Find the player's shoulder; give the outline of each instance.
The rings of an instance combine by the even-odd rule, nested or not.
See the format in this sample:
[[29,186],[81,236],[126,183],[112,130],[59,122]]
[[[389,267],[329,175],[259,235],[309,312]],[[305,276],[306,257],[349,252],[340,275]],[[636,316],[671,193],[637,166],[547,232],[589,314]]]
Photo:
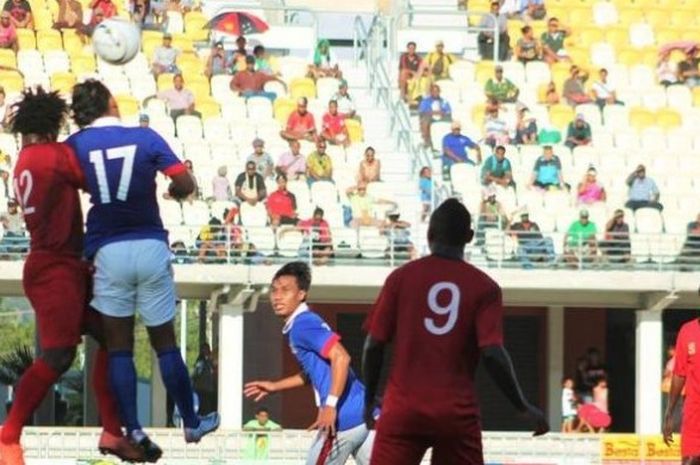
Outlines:
[[323,326],[328,326],[321,316],[313,310],[310,309],[300,313],[295,319],[292,328],[294,327],[303,329],[303,328]]
[[687,322],[682,325],[679,334],[684,336],[688,334],[696,333],[700,332],[700,320],[696,319]]

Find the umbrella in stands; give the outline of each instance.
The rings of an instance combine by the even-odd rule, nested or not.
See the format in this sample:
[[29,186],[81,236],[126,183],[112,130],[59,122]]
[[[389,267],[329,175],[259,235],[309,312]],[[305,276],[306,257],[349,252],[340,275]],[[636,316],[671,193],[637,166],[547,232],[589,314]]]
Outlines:
[[205,27],[212,30],[234,35],[246,35],[265,32],[269,29],[268,24],[264,21],[256,16],[245,12],[225,12],[217,15],[209,21]]

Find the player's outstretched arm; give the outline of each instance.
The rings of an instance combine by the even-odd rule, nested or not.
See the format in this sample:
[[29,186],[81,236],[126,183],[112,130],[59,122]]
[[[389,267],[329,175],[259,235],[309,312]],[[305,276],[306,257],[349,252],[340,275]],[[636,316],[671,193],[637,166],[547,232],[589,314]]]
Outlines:
[[244,396],[257,402],[261,400],[270,394],[281,391],[292,389],[306,385],[309,381],[304,373],[300,372],[292,376],[275,381],[263,380],[249,382],[244,385]]
[[331,436],[335,435],[337,415],[337,402],[345,390],[349,372],[351,360],[350,356],[344,347],[340,342],[336,342],[328,352],[327,357],[331,365],[331,384],[329,392],[324,405],[320,408],[317,421],[309,427],[309,430],[316,429],[324,431]]
[[512,364],[511,358],[505,348],[501,345],[493,345],[481,348],[481,356],[485,366],[490,375],[515,408],[520,412],[525,415],[535,424],[534,431],[535,436],[546,434],[549,430],[549,426],[543,414],[539,409],[528,402],[523,394]]
[[669,396],[669,400],[664,417],[663,428],[663,435],[665,444],[670,447],[673,442],[673,415],[685,385],[686,380],[684,376],[673,375]]
[[364,415],[366,424],[371,428],[374,424],[373,411],[375,406],[382,368],[384,358],[385,344],[374,339],[370,336],[367,336],[364,347],[362,362],[362,373],[365,384],[365,410]]
[[173,199],[178,200],[184,200],[194,192],[196,188],[196,183],[193,176],[189,171],[186,170],[172,176],[171,177],[171,182],[168,189],[168,192]]

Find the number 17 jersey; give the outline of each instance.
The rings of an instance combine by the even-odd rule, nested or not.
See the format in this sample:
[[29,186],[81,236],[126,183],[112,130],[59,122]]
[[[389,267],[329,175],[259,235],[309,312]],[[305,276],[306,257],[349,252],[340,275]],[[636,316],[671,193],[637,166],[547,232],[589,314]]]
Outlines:
[[85,243],[85,257],[92,258],[101,247],[110,243],[129,240],[156,239],[167,243],[168,237],[160,216],[156,195],[156,177],[159,171],[169,176],[184,172],[186,168],[172,151],[165,140],[150,128],[123,127],[117,118],[99,118],[93,125],[71,136],[66,142],[74,149],[84,174],[92,205],[88,213]]
[[484,273],[463,261],[432,255],[404,265],[389,275],[366,324],[369,335],[375,340],[394,343],[393,358],[387,386],[382,402],[382,415],[377,429],[398,434],[423,434],[427,429],[437,434],[454,434],[454,429],[465,422],[472,422],[479,415],[474,382],[481,347],[502,344],[502,300],[500,287]]

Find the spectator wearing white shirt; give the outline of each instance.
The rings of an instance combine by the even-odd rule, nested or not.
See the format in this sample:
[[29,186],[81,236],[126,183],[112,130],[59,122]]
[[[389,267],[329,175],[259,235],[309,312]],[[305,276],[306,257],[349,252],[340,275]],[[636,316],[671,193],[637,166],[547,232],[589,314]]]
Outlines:
[[640,164],[633,173],[628,176],[626,182],[629,188],[629,199],[625,205],[625,207],[634,211],[640,208],[652,208],[662,211],[664,206],[659,202],[660,194],[659,190],[654,180],[646,176],[645,166]]
[[331,99],[337,101],[338,113],[347,119],[348,118],[359,120],[361,119],[356,113],[355,105],[351,97],[348,92],[348,85],[346,80],[340,80],[338,91]]
[[263,140],[257,137],[252,143],[254,151],[248,157],[246,161],[255,163],[257,173],[261,175],[265,179],[274,179],[274,162],[270,154],[265,151],[265,144]]
[[660,54],[656,70],[657,79],[659,83],[665,87],[678,83],[678,79],[676,67],[674,65],[670,60],[670,51]]
[[153,72],[156,77],[160,74],[165,73],[171,73],[178,74],[179,70],[176,64],[176,60],[180,53],[179,49],[172,47],[172,35],[166,32],[163,36],[163,41],[161,46],[157,47],[154,51],[152,66]]
[[592,84],[591,92],[595,101],[602,111],[605,105],[621,105],[624,103],[618,100],[617,101],[616,88],[613,83],[608,82],[607,78],[608,76],[608,72],[605,68],[601,68],[599,72],[599,79]]
[[498,145],[505,145],[510,144],[510,131],[508,127],[507,122],[499,117],[499,112],[497,109],[493,109],[486,117],[484,121],[484,139],[486,144],[493,148]]
[[306,176],[306,161],[304,156],[300,151],[300,144],[298,140],[290,140],[289,143],[290,150],[284,153],[279,157],[276,168],[277,173],[286,175],[289,180],[304,180]]

